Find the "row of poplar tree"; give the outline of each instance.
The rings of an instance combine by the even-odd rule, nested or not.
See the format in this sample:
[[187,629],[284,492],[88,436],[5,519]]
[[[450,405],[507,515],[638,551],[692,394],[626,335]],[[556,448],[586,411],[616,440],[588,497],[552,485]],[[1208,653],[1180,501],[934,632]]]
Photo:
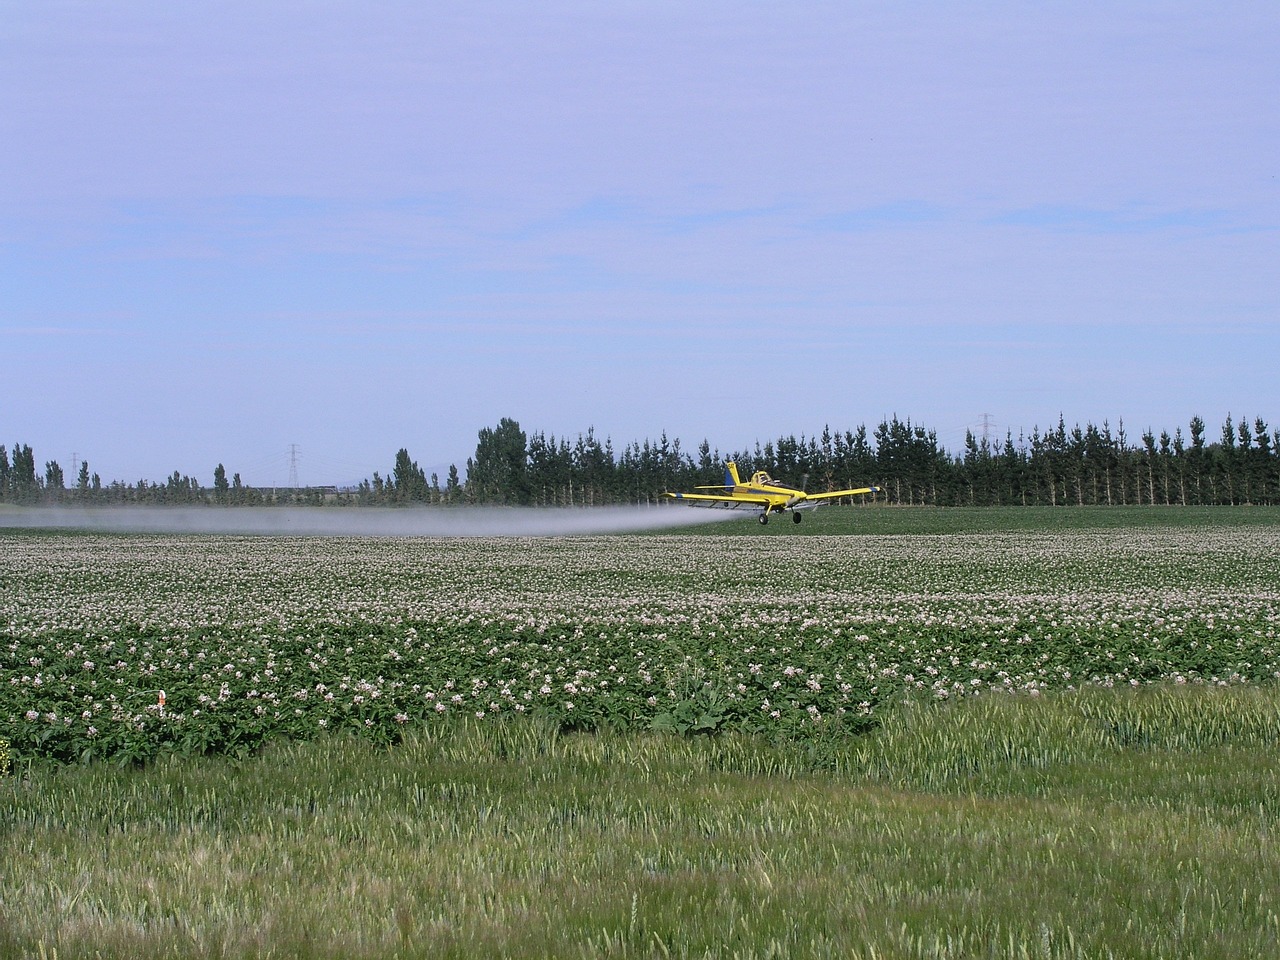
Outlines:
[[402,448],[389,475],[362,483],[358,496],[364,502],[456,502],[519,505],[588,505],[655,502],[663,493],[724,482],[724,460],[735,460],[743,478],[758,469],[814,492],[875,484],[883,489],[872,498],[893,503],[931,505],[1005,505],[1280,504],[1280,430],[1270,431],[1264,420],[1227,417],[1217,438],[1209,440],[1203,419],[1192,417],[1187,434],[1147,431],[1135,442],[1127,435],[1122,420],[1114,431],[1108,423],[1068,429],[1061,417],[1056,428],[993,442],[967,432],[963,451],[949,452],[940,445],[935,432],[894,416],[869,433],[865,425],[844,433],[824,429],[819,437],[789,436],[724,455],[704,440],[694,453],[685,452],[677,438],[628,444],[619,455],[608,438],[601,442],[592,429],[572,440],[523,431],[511,418],[480,431],[475,456],[467,461],[465,482],[452,466],[443,487],[435,474],[429,478]]
[[933,431],[894,416],[869,432],[865,426],[837,433],[825,428],[819,437],[789,436],[723,455],[704,440],[692,454],[667,436],[628,444],[620,453],[590,430],[572,439],[537,432],[527,435],[512,418],[480,430],[475,455],[466,462],[465,477],[452,465],[446,477],[428,476],[402,447],[386,477],[377,472],[353,489],[262,490],[249,487],[217,465],[210,488],[178,472],[158,483],[103,483],[84,461],[69,486],[57,461],[47,461],[39,472],[30,445],[0,446],[0,500],[19,503],[54,502],[115,503],[119,502],[261,504],[282,502],[384,504],[486,504],[564,506],[656,502],[663,493],[724,482],[724,460],[735,460],[743,478],[758,469],[813,492],[874,484],[883,489],[869,498],[892,503],[930,505],[1220,505],[1280,503],[1280,430],[1271,431],[1261,418],[1226,418],[1212,440],[1201,417],[1191,418],[1188,433],[1146,430],[1136,441],[1108,423],[1068,429],[1060,416],[1056,428],[996,441],[968,432],[962,452],[944,450]]
[[[99,475],[91,470],[88,460],[79,462],[75,480],[69,485],[64,472],[57,460],[46,461],[42,471],[37,469],[34,452],[28,444],[14,444],[12,455],[4,445],[0,445],[0,502],[23,504],[63,504],[72,503],[95,504],[131,503],[171,504],[219,503],[249,505],[273,503],[282,499],[278,491],[255,489],[243,483],[238,473],[229,479],[221,463],[214,469],[212,487],[205,487],[195,478],[177,471],[162,481],[154,482],[141,479],[131,484],[116,480],[104,485]],[[305,498],[310,491],[288,491],[284,497]]]

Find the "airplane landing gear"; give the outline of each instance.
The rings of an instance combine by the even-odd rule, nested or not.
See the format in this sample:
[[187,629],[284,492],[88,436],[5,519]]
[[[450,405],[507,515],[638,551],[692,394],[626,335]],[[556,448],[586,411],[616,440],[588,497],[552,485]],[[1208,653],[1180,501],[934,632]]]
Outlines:
[[766,511],[759,516],[759,521],[761,525],[766,525],[768,522],[768,512]]
[[801,523],[803,518],[801,513],[793,511],[792,516],[793,523],[797,524]]

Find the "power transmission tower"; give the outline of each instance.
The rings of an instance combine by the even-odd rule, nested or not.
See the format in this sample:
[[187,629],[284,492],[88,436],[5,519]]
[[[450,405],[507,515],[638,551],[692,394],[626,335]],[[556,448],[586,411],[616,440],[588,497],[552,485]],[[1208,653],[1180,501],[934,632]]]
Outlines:
[[298,445],[292,442],[289,446],[290,467],[289,470],[289,487],[296,491],[300,486],[299,482],[297,465],[298,451]]
[[982,436],[983,442],[989,445],[991,428],[995,425],[991,414],[984,412],[981,416]]

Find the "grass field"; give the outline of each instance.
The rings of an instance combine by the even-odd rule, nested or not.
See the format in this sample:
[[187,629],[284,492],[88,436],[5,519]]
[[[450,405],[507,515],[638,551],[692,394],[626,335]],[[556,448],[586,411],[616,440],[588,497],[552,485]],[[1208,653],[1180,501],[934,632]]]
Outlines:
[[0,736],[10,739],[14,773],[0,789],[0,956],[137,956],[1279,957],[1279,752],[1280,510],[932,511],[830,508],[798,525],[746,523],[691,535],[457,541],[0,534]]

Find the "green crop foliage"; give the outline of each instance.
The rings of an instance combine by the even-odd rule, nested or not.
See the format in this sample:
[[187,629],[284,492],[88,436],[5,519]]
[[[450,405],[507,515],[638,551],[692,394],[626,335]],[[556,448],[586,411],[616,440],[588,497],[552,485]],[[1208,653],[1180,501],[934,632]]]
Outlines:
[[[664,730],[695,737],[735,732],[786,739],[815,752],[878,726],[902,700],[938,701],[1088,688],[1257,685],[1280,677],[1280,511],[1028,511],[1045,519],[1036,530],[969,529],[981,515],[985,525],[1028,522],[1018,511],[918,511],[933,533],[851,536],[659,536],[450,540],[0,534],[0,731],[16,757],[144,762],[166,755],[248,754],[274,739],[304,740],[344,731],[384,744],[397,742],[407,728],[465,716],[482,722],[530,716],[559,730]],[[1096,516],[1111,525],[1053,527],[1057,515]],[[917,513],[849,508],[844,515]],[[937,532],[941,518],[959,525],[959,532]]]
[[489,957],[1230,958],[1272,956],[1280,939],[1280,776],[1280,510],[921,510],[833,507],[794,525],[722,527],[695,535],[463,540],[133,536],[32,532],[0,533],[0,728],[21,773],[0,783],[0,957]]
[[[690,737],[639,731],[575,733],[526,717],[460,717],[412,728],[391,748],[345,734],[303,743],[276,740],[252,758],[163,758],[147,766],[34,764],[21,781],[0,787],[0,956],[203,957],[856,957],[1241,958],[1273,955],[1280,927],[1280,854],[1273,825],[1280,810],[1280,751],[1270,730],[1280,698],[1274,687],[1092,690],[904,705],[837,764],[774,739],[737,733]],[[1153,735],[1134,739],[1116,728],[1136,720]],[[1250,719],[1231,732],[1217,718],[1238,713]]]

